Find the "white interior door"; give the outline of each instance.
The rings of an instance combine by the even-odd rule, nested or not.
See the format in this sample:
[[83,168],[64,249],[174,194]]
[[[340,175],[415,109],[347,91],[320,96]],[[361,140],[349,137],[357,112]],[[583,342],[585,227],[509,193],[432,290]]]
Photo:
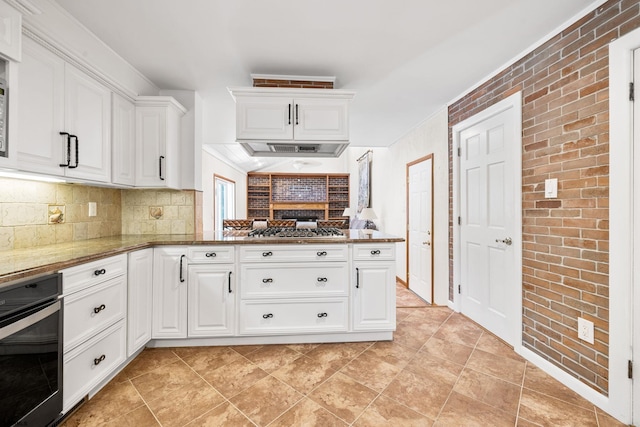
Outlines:
[[407,165],[408,185],[408,198],[407,202],[408,222],[407,226],[408,232],[407,244],[408,248],[408,285],[410,289],[427,302],[433,303],[433,179],[433,159],[431,155]]
[[[633,304],[631,306],[632,316],[632,361],[633,365],[636,369],[635,378],[637,378],[640,365],[640,327],[640,251],[636,249],[640,247],[640,203],[640,174],[637,173],[635,166],[640,165],[640,150],[635,149],[640,143],[640,109],[637,104],[637,88],[636,90],[636,101],[632,103],[633,109],[633,163],[634,167],[631,169],[633,174],[633,241],[633,258],[632,287],[631,291]],[[632,379],[632,421],[637,424],[640,423],[640,381]],[[639,88],[640,76],[640,49],[636,49],[633,54],[633,69],[635,86]]]
[[507,342],[514,345],[521,322],[518,308],[521,304],[521,272],[518,268],[521,263],[521,226],[518,221],[521,216],[520,199],[518,195],[521,172],[519,157],[521,142],[520,124],[521,118],[520,107],[521,97],[515,100],[493,106],[455,127],[460,150],[459,169],[460,225],[459,234],[460,308],[463,313]]

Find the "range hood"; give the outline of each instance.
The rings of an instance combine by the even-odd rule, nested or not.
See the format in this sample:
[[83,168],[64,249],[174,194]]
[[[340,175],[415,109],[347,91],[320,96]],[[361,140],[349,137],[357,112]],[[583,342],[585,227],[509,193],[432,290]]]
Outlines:
[[343,90],[273,87],[253,87],[249,88],[228,88],[236,103],[236,140],[251,157],[339,157],[349,144],[349,105],[356,92]]
[[338,142],[334,141],[241,141],[240,139],[239,143],[250,156],[259,157],[339,157],[348,145],[347,141]]

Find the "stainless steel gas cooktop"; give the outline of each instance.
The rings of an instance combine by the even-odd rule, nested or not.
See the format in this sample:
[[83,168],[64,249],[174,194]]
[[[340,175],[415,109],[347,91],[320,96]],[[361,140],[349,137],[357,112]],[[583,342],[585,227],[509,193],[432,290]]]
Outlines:
[[339,228],[317,228],[301,229],[277,227],[268,227],[270,228],[256,229],[252,230],[248,234],[249,237],[259,238],[270,237],[281,237],[285,238],[292,237],[307,237],[311,238],[316,237],[344,237],[345,235]]

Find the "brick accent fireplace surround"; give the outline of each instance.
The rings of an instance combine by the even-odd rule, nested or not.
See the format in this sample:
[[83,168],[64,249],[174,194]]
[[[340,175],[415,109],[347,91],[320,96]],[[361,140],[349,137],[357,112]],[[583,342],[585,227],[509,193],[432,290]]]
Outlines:
[[[450,213],[453,205],[452,170],[452,127],[519,90],[523,93],[522,141],[523,297],[522,345],[606,396],[609,390],[609,163],[609,43],[640,26],[640,0],[616,0],[608,1],[449,106],[449,129]],[[595,344],[591,345],[577,339],[577,317],[583,317],[595,323]],[[544,199],[544,180],[548,178],[558,178],[558,199]],[[453,299],[453,219],[450,215],[450,298]]]

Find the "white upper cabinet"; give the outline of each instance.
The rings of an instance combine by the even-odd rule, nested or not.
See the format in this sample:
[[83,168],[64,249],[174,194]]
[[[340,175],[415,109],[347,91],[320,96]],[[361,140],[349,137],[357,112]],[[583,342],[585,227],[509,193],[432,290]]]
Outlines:
[[17,99],[17,165],[20,170],[75,178],[89,181],[110,182],[110,172],[111,92],[106,87],[44,48],[26,38],[23,47],[23,60],[19,67]]
[[187,111],[173,97],[154,96],[152,97],[139,97],[136,101],[136,178],[135,182],[137,187],[161,187],[177,189],[181,189],[180,174],[180,155],[181,119]]
[[312,90],[271,88],[247,88],[243,89],[230,89],[236,100],[236,140],[325,141],[347,141],[349,137],[349,103],[353,96],[353,92],[317,89]]
[[0,1],[0,31],[0,54],[6,57],[17,61],[21,61],[21,33],[22,15],[16,10],[3,1]]
[[120,185],[135,186],[135,104],[114,93],[112,96],[112,182]]

